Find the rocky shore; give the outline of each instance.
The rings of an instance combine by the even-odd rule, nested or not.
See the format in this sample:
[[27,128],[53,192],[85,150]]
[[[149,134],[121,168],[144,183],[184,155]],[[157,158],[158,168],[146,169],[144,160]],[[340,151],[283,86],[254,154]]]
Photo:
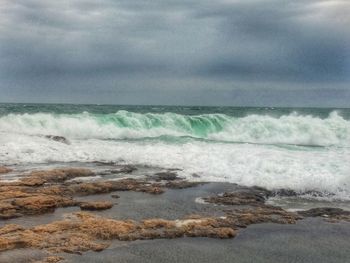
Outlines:
[[[175,171],[166,170],[135,179],[131,175],[138,168],[126,165],[110,165],[113,167],[97,173],[87,168],[60,168],[48,170],[36,170],[23,173],[19,180],[8,182],[0,180],[0,252],[7,252],[22,249],[31,249],[44,251],[46,255],[39,259],[33,258],[26,262],[63,262],[68,254],[81,254],[88,251],[99,252],[106,249],[115,241],[128,242],[138,240],[170,239],[188,237],[204,237],[222,239],[233,239],[241,230],[251,225],[264,223],[285,224],[294,224],[300,220],[311,217],[321,217],[331,223],[350,222],[350,212],[333,208],[316,208],[305,211],[291,212],[278,207],[266,204],[266,200],[276,193],[257,187],[248,188],[232,184],[222,184],[218,186],[212,183],[190,182],[179,177]],[[41,224],[41,218],[56,213],[60,209],[59,215],[54,219]],[[104,175],[120,174],[124,176],[118,180],[104,179]],[[172,196],[173,203],[167,204],[162,203],[165,194]],[[12,169],[0,166],[0,174],[11,173]],[[143,194],[141,199],[132,199],[131,193]],[[102,177],[98,180],[83,180],[97,175]],[[34,217],[39,220],[28,224]],[[281,189],[278,193],[288,193]],[[142,204],[139,200],[149,200]],[[204,190],[191,191],[199,188]]]

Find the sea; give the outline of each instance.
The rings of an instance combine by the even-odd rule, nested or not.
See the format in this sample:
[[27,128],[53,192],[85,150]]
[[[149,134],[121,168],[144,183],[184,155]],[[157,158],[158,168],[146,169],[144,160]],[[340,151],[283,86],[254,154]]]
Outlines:
[[[350,109],[322,108],[233,107],[163,106],[72,105],[67,104],[0,104],[0,164],[18,168],[22,170],[62,166],[83,165],[98,163],[128,164],[143,167],[158,167],[166,169],[177,169],[179,175],[189,180],[212,182],[224,182],[263,187],[271,190],[282,189],[292,190],[299,195],[299,207],[309,200],[316,202],[331,202],[348,206],[350,199]],[[64,136],[69,143],[54,140],[47,136]],[[2,180],[15,180],[18,174],[2,175]]]

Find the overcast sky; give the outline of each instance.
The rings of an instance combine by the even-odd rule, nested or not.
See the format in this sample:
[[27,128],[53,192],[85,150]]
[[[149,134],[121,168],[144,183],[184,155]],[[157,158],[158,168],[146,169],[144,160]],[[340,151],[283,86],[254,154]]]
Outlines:
[[342,0],[153,0],[0,0],[0,102],[56,102],[79,103],[225,105],[317,106],[329,106],[350,107],[350,0]]

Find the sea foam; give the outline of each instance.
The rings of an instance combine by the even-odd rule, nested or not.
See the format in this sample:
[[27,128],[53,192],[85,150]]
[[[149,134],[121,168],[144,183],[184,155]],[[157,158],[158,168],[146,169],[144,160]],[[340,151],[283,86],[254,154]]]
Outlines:
[[155,138],[167,136],[180,137],[189,137],[208,140],[243,143],[276,144],[292,144],[310,146],[350,146],[350,121],[345,119],[336,112],[332,112],[329,117],[324,119],[307,115],[290,114],[279,117],[273,117],[266,115],[249,115],[245,117],[238,118],[222,114],[206,114],[193,116],[170,113],[159,114],[149,113],[143,114],[124,111],[119,111],[114,114],[91,114],[87,113],[77,114],[49,114],[45,113],[27,114],[9,114],[0,118],[0,133],[15,133],[29,135],[58,135],[73,139],[132,139]]
[[[250,186],[256,185],[270,189],[286,188],[301,192],[312,190],[336,194],[331,197],[350,201],[350,150],[349,145],[350,123],[335,112],[325,119],[315,117],[292,114],[276,118],[271,116],[251,115],[239,118],[221,114],[210,114],[194,116],[188,116],[170,113],[160,114],[143,114],[120,111],[115,114],[95,115],[87,113],[71,115],[58,115],[38,113],[17,115],[10,114],[0,118],[0,163],[13,164],[63,162],[80,162],[107,161],[181,169],[181,175],[193,180],[192,174],[195,173],[200,176],[199,180],[229,182]],[[41,135],[48,134],[65,136],[71,141],[70,145],[50,140]],[[178,142],[160,139],[165,135],[180,138]],[[324,146],[320,147],[288,146],[284,144]],[[180,140],[181,136],[188,136],[196,139]],[[161,138],[152,140],[146,139],[150,137]]]

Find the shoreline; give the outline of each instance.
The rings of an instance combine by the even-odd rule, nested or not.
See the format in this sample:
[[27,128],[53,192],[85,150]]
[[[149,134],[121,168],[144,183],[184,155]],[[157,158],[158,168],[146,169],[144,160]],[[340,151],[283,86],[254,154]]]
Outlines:
[[[158,246],[158,239],[174,239],[178,241],[164,241],[164,244],[182,246],[187,243],[190,236],[194,245],[200,252],[204,243],[220,244],[222,239],[235,239],[256,226],[267,227],[278,236],[288,234],[281,225],[296,225],[306,231],[315,221],[320,226],[336,225],[349,230],[350,223],[350,212],[341,209],[329,208],[318,208],[300,212],[290,212],[278,207],[265,203],[271,191],[256,187],[244,187],[234,184],[189,182],[179,177],[175,170],[159,171],[146,178],[127,178],[138,168],[125,165],[119,165],[105,172],[107,179],[102,177],[97,181],[83,180],[97,174],[85,168],[68,168],[29,172],[16,182],[0,182],[1,197],[0,204],[0,246],[1,252],[0,263],[5,259],[20,260],[23,255],[32,253],[33,258],[41,257],[42,262],[79,262],[103,256],[107,260],[112,260],[114,256],[114,243],[123,243],[123,251],[130,253],[134,245],[141,244],[141,247]],[[154,252],[155,262],[161,262],[161,257],[175,252],[166,249],[162,252]],[[117,181],[108,179],[110,174],[123,175]],[[90,251],[104,251],[92,256]],[[83,254],[78,257],[68,255],[73,254]],[[253,244],[259,248],[259,244],[252,240]],[[204,242],[204,237],[212,239]],[[318,230],[322,235],[322,226]],[[154,250],[147,248],[150,254]],[[124,256],[126,261],[128,256]]]

